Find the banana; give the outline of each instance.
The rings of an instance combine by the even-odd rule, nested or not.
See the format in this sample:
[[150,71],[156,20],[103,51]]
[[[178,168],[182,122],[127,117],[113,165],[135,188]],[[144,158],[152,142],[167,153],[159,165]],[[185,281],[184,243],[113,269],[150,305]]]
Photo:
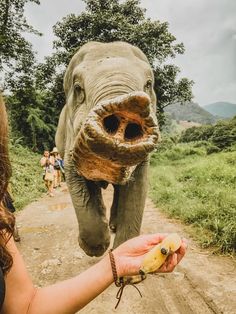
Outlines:
[[154,272],[162,266],[168,256],[178,250],[181,245],[181,239],[179,235],[175,233],[168,235],[162,242],[152,248],[146,255],[142,263],[140,270],[140,274],[145,274]]

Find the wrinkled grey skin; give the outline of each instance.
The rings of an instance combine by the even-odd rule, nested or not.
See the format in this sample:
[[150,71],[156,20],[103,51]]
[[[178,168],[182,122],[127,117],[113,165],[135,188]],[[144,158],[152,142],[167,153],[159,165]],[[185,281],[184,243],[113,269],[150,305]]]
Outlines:
[[[77,217],[79,226],[79,244],[86,253],[91,256],[100,256],[106,251],[110,242],[110,228],[116,231],[114,247],[130,238],[139,235],[147,191],[147,174],[149,153],[154,149],[159,136],[156,118],[156,100],[153,88],[153,73],[146,57],[139,49],[124,42],[104,43],[91,42],[86,44],[74,55],[67,69],[64,79],[64,88],[66,96],[66,104],[61,113],[56,134],[56,145],[65,162],[66,179]],[[114,185],[114,194],[109,224],[106,217],[106,209],[102,198],[101,187],[106,188],[109,182]],[[119,130],[111,126],[112,130],[105,126],[104,120],[107,116],[122,125]],[[132,130],[131,134],[124,135],[123,131],[129,125]],[[133,126],[138,129],[139,134],[133,134]],[[97,161],[100,166],[94,170]]]

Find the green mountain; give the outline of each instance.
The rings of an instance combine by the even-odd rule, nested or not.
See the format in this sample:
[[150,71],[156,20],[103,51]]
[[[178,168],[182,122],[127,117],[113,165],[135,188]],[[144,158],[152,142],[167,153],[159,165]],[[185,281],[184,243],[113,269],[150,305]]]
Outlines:
[[202,124],[214,124],[220,118],[213,115],[197,104],[197,103],[190,102],[182,105],[178,103],[170,105],[165,108],[165,112],[169,114],[171,119],[173,119],[179,121],[187,121],[196,122]]
[[213,115],[216,115],[221,117],[230,118],[236,115],[236,104],[231,103],[227,102],[217,102],[213,103],[203,106],[203,108]]

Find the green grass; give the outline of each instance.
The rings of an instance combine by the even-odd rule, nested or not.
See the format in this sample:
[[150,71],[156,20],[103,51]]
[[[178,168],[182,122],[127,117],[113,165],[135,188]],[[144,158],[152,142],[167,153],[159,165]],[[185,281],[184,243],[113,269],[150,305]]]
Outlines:
[[13,171],[11,180],[12,193],[15,201],[14,204],[17,210],[21,210],[25,206],[31,202],[38,199],[42,194],[45,190],[42,178],[43,172],[40,166],[39,161],[41,157],[39,154],[33,153],[28,149],[24,148],[18,144],[16,147],[10,147],[10,157]]
[[228,152],[222,152],[215,154],[207,155],[204,146],[177,144],[166,150],[153,154],[151,159],[150,182],[151,187],[150,192],[151,197],[157,206],[174,218],[178,218],[185,223],[194,227],[195,235],[203,246],[208,247],[213,247],[222,252],[227,253],[233,253],[236,249],[236,151]]

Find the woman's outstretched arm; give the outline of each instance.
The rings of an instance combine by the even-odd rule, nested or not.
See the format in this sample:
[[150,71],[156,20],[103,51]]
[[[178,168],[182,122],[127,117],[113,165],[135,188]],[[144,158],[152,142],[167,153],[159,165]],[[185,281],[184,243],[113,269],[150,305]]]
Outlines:
[[[35,290],[32,282],[28,274],[22,258],[13,240],[11,240],[8,245],[13,256],[14,262],[13,266],[6,278],[6,296],[3,308],[3,313],[12,314],[18,313],[25,314],[73,314],[77,312],[108,287],[113,281],[113,276],[110,262],[108,254],[97,263],[76,277],[57,283],[53,285]],[[114,250],[113,253],[116,263],[118,276],[125,276],[138,274],[142,261],[147,252],[155,245],[163,240],[166,235],[158,234],[152,235],[145,235],[137,237],[127,241]],[[174,267],[177,265],[184,255],[186,250],[186,245],[184,240],[179,250],[167,259],[166,263],[160,268],[159,272],[168,272],[173,271]]]

